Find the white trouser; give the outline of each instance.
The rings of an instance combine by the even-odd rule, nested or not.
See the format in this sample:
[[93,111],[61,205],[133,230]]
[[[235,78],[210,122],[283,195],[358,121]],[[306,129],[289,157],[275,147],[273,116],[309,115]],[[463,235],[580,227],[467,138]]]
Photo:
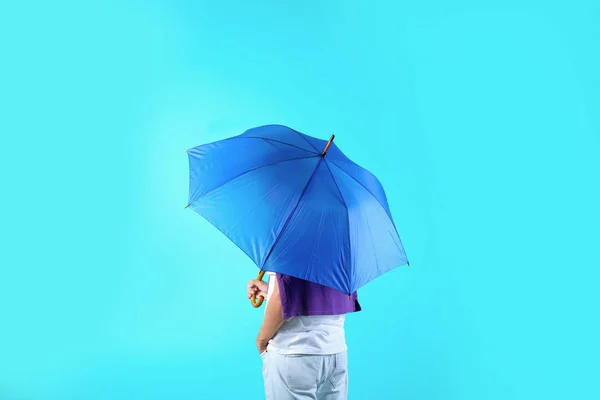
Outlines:
[[263,372],[266,400],[346,400],[348,387],[347,360],[347,352],[343,352],[331,355],[283,355],[273,351],[266,351],[261,354],[263,362]]

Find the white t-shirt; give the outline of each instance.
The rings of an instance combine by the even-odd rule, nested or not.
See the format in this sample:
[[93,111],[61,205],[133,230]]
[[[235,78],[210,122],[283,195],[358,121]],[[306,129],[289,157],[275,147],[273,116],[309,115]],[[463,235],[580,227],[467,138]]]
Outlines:
[[[269,342],[267,347],[267,351],[273,351],[282,354],[324,355],[340,353],[347,350],[344,327],[345,315],[306,316],[299,316],[288,318],[276,334]],[[266,300],[268,305],[269,298],[271,297],[274,287],[273,283],[276,278],[275,273],[268,272],[269,280],[269,286]]]

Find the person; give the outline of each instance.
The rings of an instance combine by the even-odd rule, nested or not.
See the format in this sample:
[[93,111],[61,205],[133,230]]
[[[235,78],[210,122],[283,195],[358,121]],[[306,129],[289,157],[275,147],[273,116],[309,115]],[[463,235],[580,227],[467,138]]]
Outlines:
[[256,345],[263,362],[263,375],[266,400],[290,400],[301,399],[330,400],[346,400],[348,391],[348,364],[344,325],[346,313],[360,311],[356,292],[350,296],[339,291],[308,281],[277,273],[268,272],[268,283],[260,280],[249,280],[248,285],[248,297],[262,296],[267,300],[262,324],[256,340]]

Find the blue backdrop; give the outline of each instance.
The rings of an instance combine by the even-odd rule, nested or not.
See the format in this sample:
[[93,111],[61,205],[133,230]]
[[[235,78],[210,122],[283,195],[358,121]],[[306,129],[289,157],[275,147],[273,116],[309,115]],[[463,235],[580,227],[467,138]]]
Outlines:
[[183,149],[238,134],[253,126],[279,122],[324,140],[335,132],[337,145],[350,157],[376,174],[386,189],[391,210],[411,263],[368,284],[359,292],[364,311],[347,317],[351,399],[474,400],[599,398],[597,377],[600,366],[599,278],[600,172],[600,9],[596,0],[475,2],[467,1],[376,2],[196,2],[160,1],[8,2],[0,7],[0,172],[2,179],[0,236],[0,400],[175,399],[260,399],[262,395],[261,361],[253,345],[263,312],[249,306],[244,285],[257,271],[250,260],[200,216],[184,208],[188,193],[188,159]]

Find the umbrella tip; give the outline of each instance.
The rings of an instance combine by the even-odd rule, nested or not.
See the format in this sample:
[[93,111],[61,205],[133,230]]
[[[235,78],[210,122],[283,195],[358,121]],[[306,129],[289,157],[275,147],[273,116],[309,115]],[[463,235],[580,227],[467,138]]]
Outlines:
[[186,149],[183,151],[187,153],[188,151],[188,149]]
[[187,209],[189,206],[190,205],[186,205],[185,204],[184,209]]
[[331,145],[332,144],[335,137],[335,136],[333,133],[327,144],[324,150],[321,154],[322,157],[325,157]]

